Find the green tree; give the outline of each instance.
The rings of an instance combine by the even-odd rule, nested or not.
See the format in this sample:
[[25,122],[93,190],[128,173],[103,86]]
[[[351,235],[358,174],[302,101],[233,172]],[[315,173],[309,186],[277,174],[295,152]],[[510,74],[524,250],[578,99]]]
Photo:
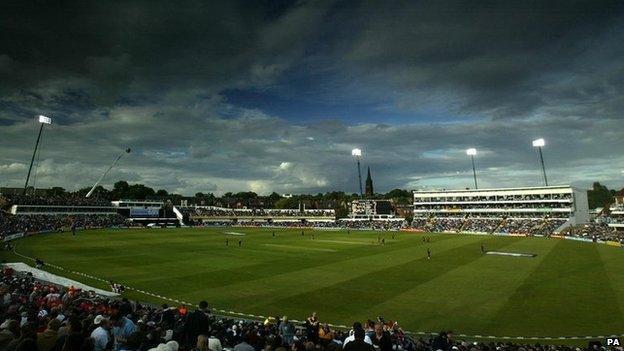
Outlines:
[[247,192],[239,192],[233,195],[233,197],[239,199],[243,200],[257,198],[258,196],[255,192],[249,191]]
[[280,199],[281,197],[282,196],[275,192],[273,192],[268,196],[268,200],[269,199],[273,202],[274,202]]
[[144,200],[149,196],[153,196],[157,193],[153,189],[142,184],[134,184],[130,185],[125,181],[119,181],[114,184],[113,189],[111,193],[111,198],[114,200],[126,199],[139,200]]
[[396,188],[398,189],[394,189],[389,192],[385,194],[385,198],[389,199],[393,199],[405,197],[410,197],[411,195],[411,193],[409,191]]
[[114,184],[113,189],[111,193],[111,196],[113,200],[118,200],[122,199],[127,198],[127,194],[129,186],[128,182],[124,181],[119,181]]
[[126,198],[131,199],[143,200],[145,199],[149,196],[151,196],[155,195],[155,191],[153,189],[142,184],[133,184],[128,187],[128,194],[127,192],[128,197]]
[[602,208],[609,205],[614,201],[614,196],[613,198],[614,191],[610,190],[605,186],[597,182],[593,182],[592,189],[587,192],[588,198],[589,208]]
[[384,195],[385,200],[386,199],[391,199],[397,204],[408,204],[412,202],[412,196],[411,192],[401,189],[394,189]]

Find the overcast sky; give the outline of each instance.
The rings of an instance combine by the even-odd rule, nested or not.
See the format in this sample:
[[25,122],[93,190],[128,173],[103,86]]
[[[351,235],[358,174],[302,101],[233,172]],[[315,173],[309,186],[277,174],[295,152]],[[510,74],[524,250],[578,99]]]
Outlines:
[[349,152],[354,146],[363,149],[363,171],[370,165],[377,192],[396,188],[463,188],[472,186],[471,163],[464,150],[468,147],[478,148],[477,167],[481,187],[531,186],[541,184],[538,156],[530,141],[540,136],[546,139],[544,155],[550,182],[588,187],[595,180],[617,188],[624,186],[624,1],[239,1],[120,1],[45,1],[11,0],[0,3],[0,186],[23,186],[37,133],[36,115],[50,115],[54,124],[44,129],[35,182],[38,187],[59,185],[71,190],[91,185],[126,146],[133,149],[105,179],[104,186],[121,179],[180,193],[242,191],[300,193],[338,190],[357,192],[356,164]]

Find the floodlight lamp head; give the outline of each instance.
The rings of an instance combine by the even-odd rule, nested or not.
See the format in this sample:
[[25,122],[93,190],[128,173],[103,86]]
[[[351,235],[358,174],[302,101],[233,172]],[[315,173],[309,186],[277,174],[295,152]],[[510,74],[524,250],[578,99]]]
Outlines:
[[362,153],[361,149],[357,148],[356,148],[352,150],[352,153],[351,151],[352,156],[357,157],[361,157]]
[[477,152],[476,148],[470,148],[466,150],[466,154],[470,156],[474,156],[478,153]]
[[542,138],[538,138],[540,139],[533,140],[532,144],[534,148],[535,147],[541,147],[545,146],[545,140]]
[[43,115],[39,115],[38,118],[39,123],[46,124],[51,124],[51,118],[47,117]]

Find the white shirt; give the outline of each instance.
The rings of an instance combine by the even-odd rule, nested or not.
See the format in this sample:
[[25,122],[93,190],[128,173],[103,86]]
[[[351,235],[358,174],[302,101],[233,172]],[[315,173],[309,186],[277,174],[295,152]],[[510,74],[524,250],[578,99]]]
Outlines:
[[107,330],[103,328],[101,326],[97,328],[91,333],[91,336],[94,340],[94,351],[101,351],[105,350],[109,340],[109,336]]
[[[355,340],[355,336],[354,335],[352,330],[349,337],[345,338],[343,345],[342,344],[343,348],[350,342]],[[372,345],[372,341],[368,335],[365,335],[364,341],[369,344]]]
[[213,351],[222,351],[222,345],[219,339],[216,338],[211,336],[209,339],[208,344],[210,350]]

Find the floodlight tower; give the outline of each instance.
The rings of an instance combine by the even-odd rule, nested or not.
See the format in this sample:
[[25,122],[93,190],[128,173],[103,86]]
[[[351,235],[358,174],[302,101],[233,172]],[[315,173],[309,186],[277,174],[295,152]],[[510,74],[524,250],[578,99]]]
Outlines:
[[466,154],[471,157],[473,174],[475,189],[478,189],[478,185],[477,180],[475,163],[474,156],[476,156],[477,152],[476,148],[470,148],[466,150]]
[[35,147],[33,153],[30,164],[26,179],[24,188],[23,192],[24,196],[26,193],[32,168],[34,161],[38,148],[44,125],[48,124],[49,125],[52,123],[51,118],[42,115],[38,115],[38,122],[40,123],[40,127],[36,141]]
[[548,185],[547,175],[546,173],[544,159],[543,161],[542,147],[545,146],[545,141],[542,137],[538,139],[532,141],[532,146],[537,148],[538,149],[539,157],[541,165],[544,183],[547,187]]
[[97,181],[86,195],[86,198],[90,197],[95,189],[104,178],[109,172],[117,163],[122,157],[125,153],[130,153],[132,149],[128,148],[121,153],[119,155],[104,173]]
[[360,193],[360,197],[363,198],[363,193],[361,175],[361,170],[360,161],[362,154],[362,150],[358,148],[354,148],[351,153],[353,157],[355,157],[357,163],[358,175],[358,181]]

